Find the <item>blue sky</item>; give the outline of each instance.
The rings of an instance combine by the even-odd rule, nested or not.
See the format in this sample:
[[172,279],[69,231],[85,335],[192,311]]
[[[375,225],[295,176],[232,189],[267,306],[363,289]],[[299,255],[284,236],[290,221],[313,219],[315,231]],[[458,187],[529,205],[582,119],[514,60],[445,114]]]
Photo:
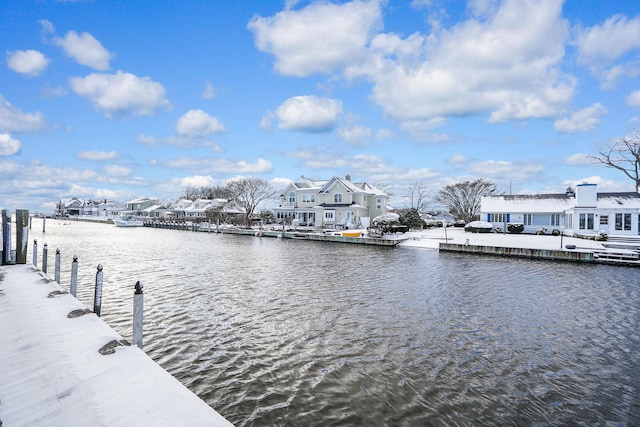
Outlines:
[[3,208],[50,212],[57,200],[72,197],[126,201],[138,196],[178,199],[186,186],[221,185],[237,177],[259,176],[280,188],[301,175],[319,179],[350,174],[353,180],[393,186],[392,205],[401,206],[408,187],[420,181],[435,193],[446,184],[482,177],[492,180],[505,193],[562,192],[568,186],[583,182],[597,183],[600,191],[634,191],[634,183],[619,172],[594,163],[587,158],[622,137],[634,137],[640,124],[640,3],[631,1],[456,1],[434,0],[394,1],[103,1],[3,0],[0,10],[0,49],[5,55],[0,72],[0,196]]

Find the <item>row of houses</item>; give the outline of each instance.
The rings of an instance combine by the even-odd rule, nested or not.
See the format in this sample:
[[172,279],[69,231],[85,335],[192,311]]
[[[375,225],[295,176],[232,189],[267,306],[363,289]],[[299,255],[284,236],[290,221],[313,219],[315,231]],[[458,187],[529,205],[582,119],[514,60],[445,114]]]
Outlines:
[[555,194],[521,195],[490,195],[482,197],[480,220],[492,223],[495,227],[502,227],[507,223],[524,223],[524,233],[534,233],[541,229],[545,229],[550,233],[554,230],[572,232],[578,234],[597,234],[603,232],[610,236],[640,236],[640,193],[632,192],[597,192],[597,184],[584,183],[576,186],[576,190],[569,188],[565,193]]
[[[597,192],[597,185],[585,183],[558,194],[516,195],[488,195],[482,197],[480,219],[501,228],[510,223],[524,224],[524,233],[534,233],[545,228],[550,234],[554,230],[586,234],[595,234],[603,232],[609,235],[640,236],[640,194],[633,192]],[[357,226],[368,227],[372,219],[389,211],[387,194],[373,185],[363,182],[352,182],[350,175],[342,178],[335,176],[327,180],[317,180],[302,176],[289,184],[280,194],[278,204],[271,209],[277,222],[287,222],[310,226]],[[224,199],[198,199],[193,201],[184,199],[176,202],[165,202],[150,198],[137,198],[120,207],[114,202],[73,199],[57,202],[55,214],[62,217],[71,215],[112,216],[123,214],[154,219],[177,220],[218,220],[222,222],[246,216],[246,210],[237,202]]]
[[56,203],[54,215],[58,217],[81,216],[106,217],[108,218],[118,216],[138,217],[153,220],[190,220],[195,221],[207,219],[215,219],[226,220],[244,216],[247,211],[236,202],[223,199],[200,199],[192,200],[182,199],[176,202],[168,202],[157,199],[144,197],[128,201],[122,206],[115,202],[107,201],[96,202],[92,200],[85,200],[77,198],[72,198]]

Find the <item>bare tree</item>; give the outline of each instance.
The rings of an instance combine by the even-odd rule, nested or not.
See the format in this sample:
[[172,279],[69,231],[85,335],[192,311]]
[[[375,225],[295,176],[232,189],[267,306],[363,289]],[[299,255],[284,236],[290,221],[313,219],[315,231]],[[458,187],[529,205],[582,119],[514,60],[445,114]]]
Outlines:
[[276,193],[275,189],[264,179],[256,177],[241,178],[230,181],[226,186],[232,196],[246,211],[246,222],[248,226],[252,216],[258,204],[262,201],[273,197]]
[[376,188],[382,191],[388,196],[390,197],[394,195],[392,186],[388,184],[374,182],[371,185]]
[[640,134],[637,129],[635,139],[624,137],[600,152],[597,156],[589,156],[593,159],[607,167],[613,168],[619,170],[635,182],[635,191],[640,193]]
[[409,200],[410,204],[410,208],[416,209],[420,212],[426,211],[428,208],[429,198],[431,191],[426,188],[426,184],[418,180],[415,184],[409,185],[405,197]]
[[496,185],[490,181],[483,178],[472,181],[467,181],[446,186],[441,189],[437,195],[436,200],[446,206],[451,214],[457,219],[467,222],[473,221],[480,214],[481,200],[482,196],[496,193],[497,189]]

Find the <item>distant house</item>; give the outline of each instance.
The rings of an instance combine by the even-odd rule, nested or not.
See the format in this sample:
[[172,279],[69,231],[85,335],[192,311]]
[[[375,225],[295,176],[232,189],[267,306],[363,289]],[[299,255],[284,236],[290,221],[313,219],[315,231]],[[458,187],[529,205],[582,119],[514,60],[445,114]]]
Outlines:
[[99,204],[89,199],[88,200],[76,198],[70,198],[63,201],[62,199],[57,202],[54,211],[54,215],[58,217],[77,216],[99,216],[100,211]]
[[127,215],[148,217],[150,212],[152,212],[154,206],[161,206],[160,201],[156,199],[154,199],[143,197],[145,198],[137,198],[132,200],[125,203],[125,208],[120,212]]
[[217,199],[197,199],[193,201],[186,199],[182,199],[178,201],[172,210],[175,219],[192,221],[211,220],[215,221],[219,220],[223,222],[229,219],[246,213],[245,209],[239,206],[236,202],[225,199],[215,198]]
[[353,183],[349,175],[344,178],[334,177],[328,180],[313,180],[303,176],[287,186],[280,197],[280,205],[273,209],[277,222],[285,220],[291,221],[297,220],[300,225],[359,225],[368,226],[371,219],[387,212],[387,202],[388,196],[381,190],[365,182],[359,183]]
[[602,231],[609,235],[634,236],[640,235],[640,194],[635,192],[597,193],[597,184],[579,184],[574,192],[569,188],[566,193],[554,194],[524,195],[491,195],[482,197],[480,219],[501,227],[506,223],[524,223],[524,232],[533,233],[543,228],[550,233],[554,230],[567,230],[584,234],[596,234]]

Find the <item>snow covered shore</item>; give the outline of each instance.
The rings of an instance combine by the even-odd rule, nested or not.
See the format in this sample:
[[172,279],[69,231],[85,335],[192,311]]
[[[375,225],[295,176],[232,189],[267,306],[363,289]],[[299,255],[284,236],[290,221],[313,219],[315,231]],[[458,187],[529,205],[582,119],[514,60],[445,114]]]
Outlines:
[[[88,313],[75,317],[68,315],[82,313],[86,308],[47,276],[29,265],[0,266],[0,370],[0,426],[41,426],[45,425],[66,426],[230,426],[231,424],[136,347],[120,345],[123,338],[93,313]],[[108,343],[115,344],[114,348],[105,347]]]
[[519,234],[485,233],[473,233],[465,232],[463,228],[450,227],[445,230],[440,228],[411,232],[404,234],[409,239],[402,242],[399,246],[438,249],[440,243],[465,244],[500,247],[523,248],[549,250],[559,249],[568,245],[575,245],[577,250],[605,250],[604,246],[599,242],[571,237],[562,236]]

